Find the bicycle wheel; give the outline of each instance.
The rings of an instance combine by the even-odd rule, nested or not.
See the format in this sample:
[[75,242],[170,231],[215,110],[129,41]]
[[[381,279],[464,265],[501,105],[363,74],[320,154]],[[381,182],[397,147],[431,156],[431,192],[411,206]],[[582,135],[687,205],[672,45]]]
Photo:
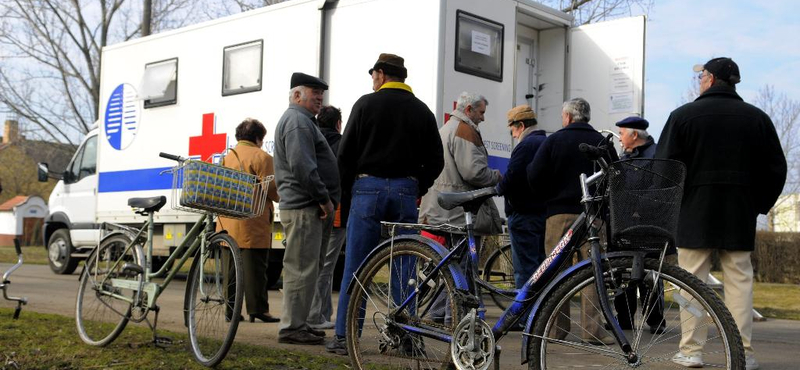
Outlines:
[[[573,368],[593,366],[611,368],[643,367],[650,368],[685,368],[671,361],[674,355],[678,353],[682,336],[697,335],[697,340],[704,346],[702,358],[705,367],[735,369],[743,369],[745,361],[744,351],[738,330],[730,313],[717,295],[697,278],[677,266],[663,265],[658,279],[658,260],[644,259],[645,278],[637,282],[631,281],[631,270],[632,260],[628,258],[613,258],[605,267],[604,283],[607,293],[605,297],[612,308],[615,295],[624,294],[627,287],[638,284],[645,284],[649,292],[647,300],[655,301],[663,291],[663,328],[652,332],[645,323],[650,315],[655,314],[654,304],[645,304],[636,311],[632,320],[632,328],[624,332],[639,359],[631,367],[610,331],[603,326],[604,321],[598,303],[588,300],[581,302],[581,291],[585,288],[595,290],[595,281],[591,265],[584,267],[565,280],[550,296],[536,320],[529,348],[529,369]],[[663,289],[658,285],[659,280],[663,285]],[[581,305],[584,312],[579,315]],[[688,345],[682,350],[689,351]]]
[[195,255],[187,284],[186,300],[188,332],[192,351],[197,361],[205,366],[215,366],[224,359],[234,340],[238,327],[243,295],[243,270],[240,251],[234,239],[226,234],[217,234],[210,239],[202,255],[200,248]]
[[98,346],[104,346],[112,342],[120,334],[127,324],[131,315],[132,305],[131,301],[136,295],[136,290],[112,286],[112,279],[124,279],[134,282],[133,286],[138,286],[142,279],[142,275],[131,272],[123,272],[122,267],[127,263],[141,265],[144,258],[140,246],[136,245],[129,247],[130,239],[122,234],[113,234],[101,241],[100,245],[93,251],[85,262],[85,267],[80,279],[76,303],[76,323],[79,336],[87,344]]
[[[514,269],[513,268],[511,248],[510,244],[507,244],[494,251],[485,262],[483,269],[483,280],[496,288],[511,291],[515,289]],[[494,302],[501,310],[505,310],[513,301],[515,296],[511,295],[507,296],[496,292],[489,291],[491,298]]]
[[451,334],[463,315],[455,300],[455,286],[446,266],[427,284],[419,286],[420,291],[411,304],[395,315],[390,312],[414,292],[418,285],[441,260],[440,256],[428,246],[414,241],[397,241],[392,248],[385,248],[367,261],[365,267],[353,281],[354,286],[348,306],[347,317],[347,348],[353,366],[358,369],[371,368],[377,366],[381,368],[438,368],[451,363],[450,344],[423,337],[399,327],[404,324],[437,328]]

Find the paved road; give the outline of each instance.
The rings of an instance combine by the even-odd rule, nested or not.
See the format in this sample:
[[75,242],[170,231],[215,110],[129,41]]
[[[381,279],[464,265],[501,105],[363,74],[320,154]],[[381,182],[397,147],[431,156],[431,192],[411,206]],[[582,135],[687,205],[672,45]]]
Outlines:
[[[26,310],[70,316],[74,316],[74,306],[78,280],[78,274],[64,276],[53,274],[46,265],[23,265],[11,278],[10,294],[28,296],[29,303],[23,310],[22,321]],[[762,370],[800,370],[800,321],[777,320],[754,323],[754,342]],[[276,343],[277,324],[270,324],[245,322],[240,325],[236,340],[248,343],[324,355],[328,355],[322,346],[290,346]],[[159,328],[181,332],[186,330],[183,325],[181,312],[184,288],[184,282],[178,280],[173,282],[159,300],[162,309],[159,319]],[[520,355],[520,334],[512,333],[498,343],[504,348],[501,358],[502,369],[525,369],[519,365]],[[278,314],[282,306],[282,297],[279,291],[270,291],[270,304],[274,314]],[[14,307],[11,302],[0,299],[0,307]],[[489,310],[489,318],[498,316],[499,311]],[[10,264],[0,264],[0,271],[6,271]],[[328,336],[332,335],[332,331],[328,331]]]

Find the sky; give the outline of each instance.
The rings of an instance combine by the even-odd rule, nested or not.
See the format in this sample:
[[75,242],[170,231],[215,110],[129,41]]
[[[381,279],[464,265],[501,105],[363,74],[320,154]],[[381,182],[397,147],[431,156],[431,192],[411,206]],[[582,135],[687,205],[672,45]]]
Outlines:
[[800,21],[796,18],[800,10],[800,0],[772,0],[766,1],[746,0],[657,0],[650,11],[646,27],[645,106],[644,116],[650,123],[649,133],[658,137],[671,111],[680,105],[696,74],[692,70],[693,64],[702,64],[714,57],[730,57],[738,64],[742,80],[737,86],[737,92],[746,101],[752,104],[759,90],[768,84],[774,86],[775,92],[784,94],[792,100],[800,101]]

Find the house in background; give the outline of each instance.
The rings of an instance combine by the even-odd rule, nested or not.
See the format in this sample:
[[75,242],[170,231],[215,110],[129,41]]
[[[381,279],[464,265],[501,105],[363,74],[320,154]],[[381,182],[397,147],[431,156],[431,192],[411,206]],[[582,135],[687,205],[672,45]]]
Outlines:
[[41,230],[44,218],[48,213],[48,208],[46,202],[40,196],[23,196],[19,195],[12,198],[0,205],[0,246],[8,246],[13,245],[13,239],[19,238],[22,245],[42,245],[42,234]]
[[775,206],[772,211],[773,214],[771,220],[771,230],[777,232],[800,232],[800,194],[795,193],[780,196]]

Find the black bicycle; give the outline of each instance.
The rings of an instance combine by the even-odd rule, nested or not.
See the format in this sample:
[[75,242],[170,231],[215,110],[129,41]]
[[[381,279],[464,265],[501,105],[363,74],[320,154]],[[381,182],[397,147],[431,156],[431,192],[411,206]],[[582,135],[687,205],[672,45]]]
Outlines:
[[[438,203],[445,209],[465,207],[467,224],[458,229],[468,236],[448,250],[435,241],[416,235],[395,235],[398,229],[428,230],[428,225],[386,223],[394,235],[374,249],[356,272],[349,288],[351,294],[347,314],[347,345],[353,368],[434,368],[487,369],[496,361],[499,348],[496,343],[521,321],[525,323],[522,359],[532,369],[593,367],[620,368],[683,368],[670,360],[678,351],[690,349],[688,343],[681,344],[681,337],[695,336],[695,345],[704,347],[704,366],[743,370],[745,357],[739,332],[727,308],[711,289],[685,270],[663,263],[666,248],[673,243],[686,169],[680,162],[662,160],[628,160],[609,164],[604,158],[605,148],[585,145],[580,149],[600,167],[598,172],[580,177],[584,209],[538,269],[516,293],[511,304],[492,326],[486,321],[477,266],[479,262],[472,222],[481,203],[496,194],[493,187],[465,193],[441,194]],[[640,309],[631,313],[632,328],[621,328],[613,304],[614,297],[642,291],[648,292]],[[663,329],[652,333],[644,328],[645,321],[657,309],[663,310]],[[604,218],[611,219],[606,248],[601,247],[601,229],[605,227]],[[588,251],[588,258],[573,264],[573,258],[579,250]],[[646,258],[655,251],[660,251],[660,258]],[[641,285],[646,289],[627,289]]]

